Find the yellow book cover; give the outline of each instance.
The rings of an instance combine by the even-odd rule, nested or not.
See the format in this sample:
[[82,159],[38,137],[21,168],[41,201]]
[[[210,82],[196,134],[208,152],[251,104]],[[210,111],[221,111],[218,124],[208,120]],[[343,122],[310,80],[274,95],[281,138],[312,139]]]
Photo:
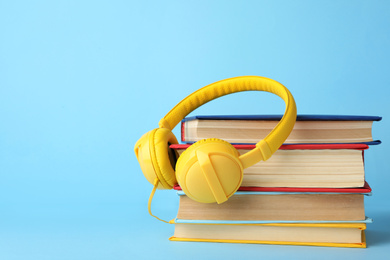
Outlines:
[[366,228],[366,223],[277,223],[255,224],[218,224],[196,223],[177,223],[171,222],[175,224],[175,233],[169,240],[174,241],[211,242],[230,243],[274,244],[283,245],[297,245],[316,246],[339,247],[362,248],[366,248],[366,243],[364,231]]

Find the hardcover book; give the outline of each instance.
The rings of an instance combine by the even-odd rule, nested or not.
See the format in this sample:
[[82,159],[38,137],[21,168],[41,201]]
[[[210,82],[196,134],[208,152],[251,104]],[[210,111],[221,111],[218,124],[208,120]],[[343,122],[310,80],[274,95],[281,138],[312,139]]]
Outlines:
[[365,220],[364,201],[364,195],[370,195],[370,193],[356,193],[316,192],[259,192],[239,191],[229,198],[227,202],[221,204],[211,203],[200,203],[190,199],[181,191],[177,191],[180,199],[177,219],[186,220],[203,220],[208,221],[212,220],[229,221],[361,221]]
[[[340,188],[363,187],[365,183],[364,160],[364,151],[370,147],[365,144],[305,144],[301,145],[282,145],[269,160],[260,162],[244,170],[244,175],[241,187],[277,187],[314,188]],[[187,144],[178,144],[169,146],[176,150],[179,155],[190,146]],[[255,145],[233,145],[242,154],[255,147]]]
[[175,223],[175,230],[174,234],[169,240],[174,241],[213,242],[232,243],[247,243],[268,244],[291,245],[321,246],[338,247],[366,248],[366,243],[364,231],[367,225],[363,223],[291,223],[245,224],[200,224],[196,223],[190,224],[183,224]]
[[[256,143],[267,135],[276,125],[281,119],[282,115],[235,115],[219,116],[201,116],[189,117],[182,120],[181,129],[182,134],[181,138],[183,142],[192,143],[207,138],[219,138],[232,143]],[[296,123],[290,135],[287,139],[285,143],[291,144],[296,143],[356,143],[377,144],[381,142],[377,140],[373,140],[372,133],[372,126],[374,121],[380,121],[382,117],[372,116],[353,116],[331,115],[298,115]]]

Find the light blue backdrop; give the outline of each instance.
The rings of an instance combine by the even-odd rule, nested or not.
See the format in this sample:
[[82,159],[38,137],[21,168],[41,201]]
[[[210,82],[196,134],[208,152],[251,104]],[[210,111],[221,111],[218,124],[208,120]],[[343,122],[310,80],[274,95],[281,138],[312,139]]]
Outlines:
[[[0,1],[0,259],[208,259],[252,259],[260,257],[266,259],[341,259],[377,259],[388,250],[390,245],[389,206],[389,119],[390,2],[386,1],[296,1]],[[353,249],[256,245],[168,242],[174,227],[156,221],[147,214],[147,199],[152,187],[143,177],[133,153],[134,143],[143,133],[156,127],[159,120],[181,99],[197,89],[215,81],[239,75],[258,75],[272,78],[286,85],[294,93],[300,114],[342,114],[383,116],[383,121],[374,124],[374,137],[384,142],[379,146],[371,147],[366,153],[366,176],[373,189],[373,196],[366,199],[366,213],[375,220],[367,230],[368,249]],[[197,110],[194,114],[274,114],[284,112],[284,102],[270,94],[250,92],[224,97]],[[174,191],[157,192],[154,202],[154,212],[166,219],[175,217],[178,202]]]

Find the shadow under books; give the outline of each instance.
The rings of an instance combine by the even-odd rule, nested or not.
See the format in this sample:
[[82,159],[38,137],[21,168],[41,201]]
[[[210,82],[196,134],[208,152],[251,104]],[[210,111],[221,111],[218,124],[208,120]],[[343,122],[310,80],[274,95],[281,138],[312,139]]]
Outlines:
[[366,231],[365,229],[367,244],[368,247],[373,246],[377,246],[390,245],[390,226],[388,221],[390,218],[390,212],[384,212],[380,215],[378,215],[373,217],[374,221],[372,224],[368,224]]

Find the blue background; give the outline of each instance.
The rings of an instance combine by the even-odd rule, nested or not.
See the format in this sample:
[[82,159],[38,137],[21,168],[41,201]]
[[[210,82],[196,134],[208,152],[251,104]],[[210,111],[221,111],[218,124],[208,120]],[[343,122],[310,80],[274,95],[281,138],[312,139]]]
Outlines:
[[[390,2],[386,1],[298,1],[0,1],[0,259],[206,259],[221,258],[314,259],[365,259],[383,256],[390,248],[389,145],[389,119]],[[357,249],[232,244],[169,242],[174,227],[157,221],[147,214],[147,202],[152,186],[144,179],[133,152],[134,143],[143,133],[156,127],[159,120],[180,100],[200,87],[222,79],[241,75],[258,75],[273,78],[288,87],[294,95],[300,114],[342,114],[383,116],[383,120],[374,124],[373,137],[383,141],[382,145],[370,147],[366,154],[366,177],[373,189],[373,196],[366,199],[366,213],[375,220],[367,229],[368,249]],[[284,105],[282,100],[268,93],[248,92],[224,97],[203,106],[191,114],[283,114]],[[179,203],[174,191],[159,191],[153,202],[153,212],[166,219],[174,218]],[[180,135],[177,127],[174,134]]]

